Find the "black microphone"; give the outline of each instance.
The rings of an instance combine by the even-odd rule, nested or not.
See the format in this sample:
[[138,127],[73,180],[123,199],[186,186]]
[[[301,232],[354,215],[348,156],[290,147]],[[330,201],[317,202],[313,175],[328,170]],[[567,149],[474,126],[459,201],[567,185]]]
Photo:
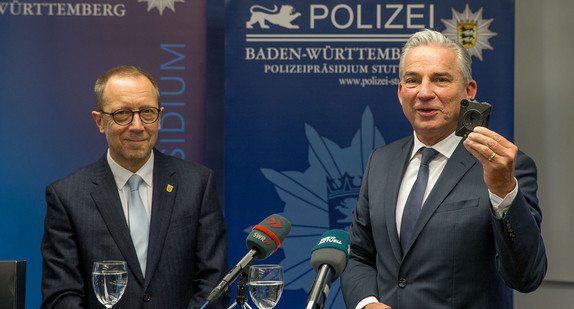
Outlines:
[[309,292],[306,309],[322,309],[330,291],[330,286],[343,272],[347,266],[350,237],[346,231],[342,230],[330,230],[323,234],[318,244],[312,248],[311,263],[315,271],[318,273]]
[[253,228],[246,240],[246,244],[249,251],[237,264],[222,280],[211,292],[206,301],[211,302],[219,297],[229,288],[230,284],[236,280],[242,273],[247,273],[247,269],[252,263],[254,259],[262,260],[268,257],[278,249],[282,241],[285,239],[291,228],[291,224],[287,219],[282,216],[277,214],[272,214]]

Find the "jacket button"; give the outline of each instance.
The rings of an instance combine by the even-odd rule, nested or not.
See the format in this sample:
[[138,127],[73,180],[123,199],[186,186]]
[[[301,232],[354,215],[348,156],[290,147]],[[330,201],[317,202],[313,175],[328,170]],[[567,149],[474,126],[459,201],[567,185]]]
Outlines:
[[149,302],[151,299],[151,297],[149,293],[145,293],[143,296],[143,301],[145,302]]
[[516,235],[513,233],[511,233],[510,236],[511,241],[514,242],[516,241]]
[[403,288],[406,287],[407,283],[407,280],[405,278],[401,278],[398,283],[399,287]]

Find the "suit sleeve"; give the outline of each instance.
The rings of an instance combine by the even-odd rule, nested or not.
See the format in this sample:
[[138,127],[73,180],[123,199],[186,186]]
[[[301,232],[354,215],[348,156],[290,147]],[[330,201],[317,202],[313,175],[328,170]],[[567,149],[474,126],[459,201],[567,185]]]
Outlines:
[[376,256],[376,250],[370,220],[368,189],[369,168],[371,164],[372,154],[363,177],[362,186],[360,191],[358,203],[353,213],[353,222],[349,230],[351,246],[349,260],[347,268],[341,277],[341,285],[345,302],[347,308],[354,309],[360,301],[367,297],[372,296],[378,297],[377,282],[377,271],[375,266]]
[[530,292],[538,288],[545,276],[547,268],[547,260],[544,243],[541,234],[541,227],[542,215],[536,194],[537,188],[537,173],[534,161],[523,153],[519,152],[516,163],[515,174],[518,181],[519,190],[507,213],[499,220],[493,217],[493,222],[497,253],[497,263],[499,273],[508,286],[520,292]]
[[[188,308],[200,308],[197,304],[204,304],[211,291],[219,282],[224,277],[228,270],[227,255],[227,235],[225,222],[222,208],[220,205],[215,185],[214,174],[210,172],[202,201],[197,238],[196,259],[196,267],[198,270],[193,283],[195,291],[199,291],[192,298]],[[227,291],[206,308],[227,308],[230,300],[230,293]]]
[[43,257],[42,278],[41,288],[43,300],[41,307],[46,309],[59,308],[83,308],[84,288],[84,282],[81,276],[79,251],[77,244],[77,237],[67,214],[65,206],[53,185],[49,185],[46,190],[47,212],[44,225],[44,234],[41,245],[41,252]]

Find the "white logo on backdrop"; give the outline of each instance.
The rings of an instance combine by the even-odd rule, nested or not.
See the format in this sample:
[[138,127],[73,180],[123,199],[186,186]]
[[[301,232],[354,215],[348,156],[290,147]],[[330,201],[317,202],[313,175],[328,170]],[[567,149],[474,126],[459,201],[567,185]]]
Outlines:
[[[304,290],[308,292],[316,275],[309,261],[312,247],[319,241],[322,234],[331,229],[348,229],[351,222],[352,211],[356,205],[362,176],[370,154],[373,149],[385,144],[384,138],[375,126],[371,110],[368,106],[363,113],[360,127],[353,137],[350,147],[342,148],[332,141],[319,135],[317,131],[309,125],[305,125],[306,136],[309,144],[308,153],[309,168],[305,172],[291,171],[277,171],[266,168],[261,169],[263,174],[274,186],[279,197],[285,204],[283,215],[291,220],[292,226],[291,232],[282,245],[286,258],[281,262],[285,270],[285,290]],[[338,279],[331,287],[328,307],[335,303],[342,305],[342,298]]]
[[184,2],[184,0],[138,0],[138,2],[147,2],[147,12],[151,11],[153,8],[157,8],[160,14],[161,15],[162,15],[165,8],[168,8],[175,12],[175,2]]
[[489,29],[490,24],[494,21],[494,18],[484,20],[482,17],[483,8],[481,8],[476,12],[472,12],[469,7],[469,4],[467,3],[463,12],[458,12],[452,8],[452,20],[441,19],[446,28],[443,32],[444,35],[452,39],[457,41],[467,48],[471,56],[474,56],[483,61],[482,52],[485,49],[494,50],[489,41],[490,38],[498,34]]
[[271,9],[258,5],[253,5],[250,9],[251,16],[249,21],[246,24],[246,28],[252,29],[255,24],[258,24],[261,29],[269,29],[270,27],[267,23],[275,24],[284,28],[291,29],[299,29],[299,25],[293,25],[291,22],[302,15],[299,12],[295,13],[294,7],[290,5],[282,5],[279,7],[276,5]]

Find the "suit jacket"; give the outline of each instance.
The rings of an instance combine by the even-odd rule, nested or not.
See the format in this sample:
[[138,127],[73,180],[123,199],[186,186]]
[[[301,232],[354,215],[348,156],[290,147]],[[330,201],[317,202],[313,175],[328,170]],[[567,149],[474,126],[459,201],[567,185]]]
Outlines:
[[[120,200],[117,187],[105,155],[100,160],[77,171],[65,178],[48,185],[46,190],[47,210],[41,250],[43,257],[42,286],[43,299],[42,308],[102,308],[93,291],[91,275],[93,262],[100,260],[123,260],[127,262],[129,278],[126,291],[113,309],[156,308],[200,308],[205,302],[209,293],[227,272],[227,236],[222,208],[219,203],[212,171],[202,166],[165,155],[154,149],[153,195],[147,265],[145,280],[141,271]],[[219,303],[207,308],[226,308],[229,303],[229,294],[219,298]]]
[[352,225],[350,229],[351,243],[350,259],[346,271],[342,274],[341,284],[347,308],[352,309],[365,297],[374,296],[394,309],[449,308],[473,309],[477,308],[513,308],[512,288],[522,292],[528,292],[537,288],[545,276],[547,263],[544,244],[540,233],[541,213],[536,195],[537,186],[535,163],[521,151],[516,159],[515,173],[519,187],[517,196],[502,219],[497,219],[492,211],[488,190],[484,182],[482,165],[460,143],[451,157],[424,204],[413,230],[410,243],[402,255],[395,219],[395,208],[400,185],[410,152],[413,146],[413,135],[372,151],[364,174],[358,204],[354,212]]

